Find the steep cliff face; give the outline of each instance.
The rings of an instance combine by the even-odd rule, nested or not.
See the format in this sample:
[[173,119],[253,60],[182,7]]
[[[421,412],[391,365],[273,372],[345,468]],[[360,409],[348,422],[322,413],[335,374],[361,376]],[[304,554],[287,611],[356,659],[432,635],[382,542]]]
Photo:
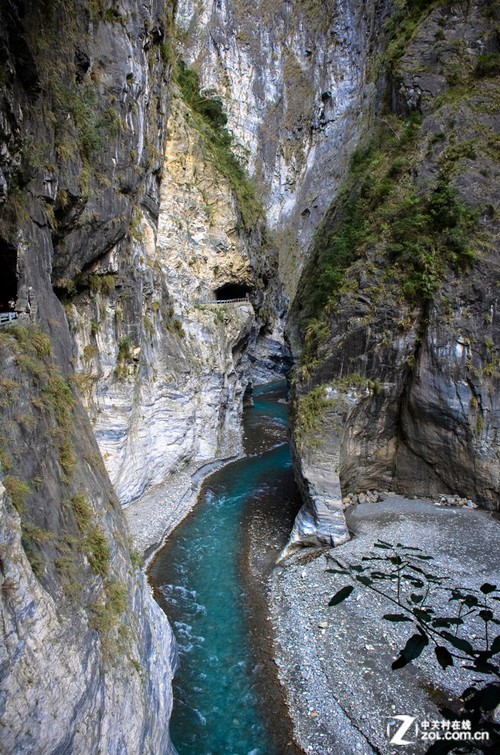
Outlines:
[[[295,429],[298,457],[313,468],[328,457],[332,485],[340,486],[343,496],[379,489],[425,495],[454,492],[490,508],[499,508],[499,414],[498,221],[494,208],[498,206],[498,123],[493,116],[498,102],[497,10],[486,2],[464,4],[422,3],[400,9],[388,31],[385,61],[388,95],[376,128],[355,154],[342,191],[318,233],[313,260],[306,271],[292,309],[289,337],[302,361],[296,375]],[[309,514],[317,521],[319,537],[323,539],[312,494]],[[339,490],[330,505],[338,513],[343,506]],[[313,472],[307,483],[314,489],[318,483]]]
[[[286,360],[283,333],[288,298],[293,299],[288,336],[297,359],[294,456],[308,507],[302,511],[293,538],[337,544],[346,538],[341,495],[379,488],[415,493],[457,492],[498,508],[499,340],[496,217],[498,56],[495,4],[400,3],[361,3],[351,0],[245,4],[237,2],[178,3],[178,38],[186,65],[176,62],[171,104],[167,87],[174,59],[171,7],[160,0],[24,1],[0,0],[0,247],[5,273],[0,288],[1,309],[17,313],[18,323],[0,332],[1,402],[0,572],[4,639],[0,712],[8,751],[169,752],[170,683],[175,656],[170,629],[153,602],[131,552],[121,508],[181,469],[240,452],[240,415],[247,386],[280,375]],[[231,150],[247,165],[258,191],[252,191]],[[233,137],[224,129],[223,104]]]
[[[275,274],[265,258],[255,256],[262,245],[263,228],[244,229],[231,183],[211,160],[201,131],[194,127],[193,114],[176,89],[168,125],[169,137],[165,156],[158,222],[151,222],[145,214],[136,218],[129,253],[106,257],[89,270],[89,287],[73,296],[66,306],[77,347],[76,368],[103,457],[122,504],[127,504],[189,462],[201,464],[241,452],[240,420],[245,390],[251,381],[271,379],[282,370],[283,344],[273,344],[266,324],[258,314],[265,303],[264,284]],[[217,298],[244,300],[217,303]]]
[[191,0],[179,0],[177,18],[187,61],[198,68],[204,87],[217,91],[225,104],[230,126],[240,144],[241,156],[261,191],[269,225],[279,250],[280,276],[288,296],[294,295],[313,234],[337,190],[351,153],[370,116],[375,90],[368,76],[377,48],[377,37],[389,3],[361,3],[350,0],[330,0],[326,2],[261,2],[249,4],[227,0],[212,0],[201,5]]
[[153,219],[158,213],[159,181],[165,129],[167,51],[165,44],[171,13],[162,3],[121,3],[1,2],[0,197],[0,249],[4,265],[1,310],[16,310],[17,324],[1,328],[1,460],[0,563],[2,630],[2,671],[0,710],[2,747],[11,752],[170,752],[167,722],[171,706],[171,676],[176,654],[168,622],[153,601],[130,545],[121,509],[106,472],[71,369],[73,346],[63,307],[54,291],[64,298],[89,285],[89,268],[130,251],[130,227],[137,204]]

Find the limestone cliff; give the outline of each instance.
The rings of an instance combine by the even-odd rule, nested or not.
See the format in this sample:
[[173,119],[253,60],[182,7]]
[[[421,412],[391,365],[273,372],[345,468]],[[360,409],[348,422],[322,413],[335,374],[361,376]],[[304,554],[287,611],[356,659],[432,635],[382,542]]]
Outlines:
[[[8,275],[1,289],[2,308],[18,321],[2,330],[3,377],[2,472],[6,492],[3,537],[5,643],[2,710],[8,748],[45,752],[68,747],[75,751],[169,752],[167,724],[171,705],[170,681],[175,658],[170,628],[153,603],[137,565],[119,508],[147,492],[154,496],[158,484],[212,460],[240,453],[242,399],[250,382],[264,382],[282,373],[286,351],[276,322],[286,311],[277,278],[276,251],[266,235],[261,206],[231,151],[230,136],[221,125],[202,118],[180,80],[195,75],[178,65],[173,79],[170,70],[176,56],[170,6],[163,3],[12,3],[2,2],[2,120],[0,241]],[[65,695],[66,713],[50,730],[56,698]],[[26,665],[30,663],[33,695],[25,705]],[[145,547],[157,545],[163,533],[159,533],[140,541]],[[161,498],[159,502],[168,513],[178,502]],[[211,107],[224,120],[218,99]],[[119,709],[127,719],[124,725],[115,716]],[[44,659],[43,645],[55,648]]]
[[377,37],[390,3],[360,3],[355,0],[268,2],[245,3],[229,0],[211,0],[202,4],[187,0],[179,0],[177,12],[177,22],[185,51],[186,60],[198,68],[204,87],[215,90],[222,99],[229,117],[229,125],[240,145],[240,153],[262,195],[272,235],[279,250],[280,277],[288,297],[294,295],[313,234],[336,192],[376,97],[376,83],[368,77],[377,49]]
[[[280,368],[283,344],[268,349],[269,367],[258,355],[255,346],[270,342],[266,324],[257,316],[265,301],[263,275],[268,281],[274,274],[265,259],[256,259],[256,249],[261,246],[263,229],[242,229],[239,210],[230,181],[221,174],[207,152],[203,135],[194,127],[192,113],[176,88],[168,125],[169,137],[164,162],[158,221],[151,221],[145,212],[136,217],[129,252],[106,257],[89,268],[88,285],[65,303],[77,347],[75,366],[104,460],[123,505],[137,498],[147,489],[160,483],[187,463],[199,464],[241,452],[240,420],[245,390],[260,370],[260,380],[271,379]],[[234,292],[242,294],[243,302],[217,303],[217,298],[236,298]]]
[[434,3],[400,4],[385,29],[385,51],[380,72],[386,79],[386,98],[378,105],[378,118],[353,157],[341,191],[317,233],[312,260],[303,275],[289,322],[289,338],[301,362],[296,374],[295,433],[297,455],[310,490],[309,519],[314,519],[319,540],[330,541],[328,529],[321,533],[323,516],[316,504],[318,491],[324,483],[314,469],[329,468],[330,515],[342,518],[342,496],[376,490],[392,490],[413,495],[457,494],[492,509],[499,508],[500,469],[499,442],[500,406],[498,264],[498,121],[494,116],[498,103],[498,10],[490,3]]
[[130,230],[138,204],[152,219],[157,215],[167,98],[169,8],[160,2],[13,2],[2,0],[0,30],[0,250],[2,258],[1,310],[18,321],[1,329],[1,438],[0,567],[2,628],[0,713],[2,750],[10,752],[151,752],[171,752],[167,723],[171,705],[171,678],[176,655],[169,626],[151,595],[130,544],[121,509],[106,472],[72,372],[73,344],[59,296],[66,298],[88,283],[89,268],[130,250]]
[[[306,502],[293,537],[336,544],[346,538],[341,496],[379,488],[422,494],[458,492],[492,508],[498,507],[498,358],[497,163],[498,33],[496,4],[341,0],[244,3],[178,0],[176,34],[172,30],[173,6],[161,0],[20,0],[0,0],[0,246],[5,274],[0,285],[1,310],[18,321],[0,332],[2,386],[0,551],[3,633],[0,711],[3,744],[10,752],[169,752],[170,680],[175,657],[170,629],[150,597],[130,544],[121,509],[168,478],[241,450],[240,415],[247,387],[282,373],[288,355],[282,336],[290,299],[288,337],[295,356],[294,458]],[[253,176],[251,186],[234,153]]]

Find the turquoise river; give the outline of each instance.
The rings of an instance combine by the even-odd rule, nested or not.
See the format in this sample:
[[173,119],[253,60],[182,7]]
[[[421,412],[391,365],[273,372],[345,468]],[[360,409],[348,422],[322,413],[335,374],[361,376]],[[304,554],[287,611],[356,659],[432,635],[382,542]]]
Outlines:
[[281,755],[295,752],[272,658],[272,642],[266,607],[266,579],[279,551],[284,544],[298,506],[298,495],[294,485],[287,435],[288,417],[284,381],[254,389],[251,405],[246,408],[244,417],[245,457],[224,467],[205,481],[197,506],[168,539],[150,568],[150,577],[158,601],[169,617],[179,646],[179,668],[174,681],[174,709],[171,724],[172,740],[180,755]]

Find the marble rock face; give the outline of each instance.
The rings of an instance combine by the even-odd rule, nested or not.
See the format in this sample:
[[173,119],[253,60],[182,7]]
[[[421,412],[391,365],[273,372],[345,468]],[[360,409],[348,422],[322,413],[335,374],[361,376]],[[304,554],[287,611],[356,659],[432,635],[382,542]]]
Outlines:
[[[498,259],[498,219],[487,208],[498,205],[497,161],[487,146],[497,138],[498,124],[492,118],[491,106],[499,95],[496,78],[478,75],[483,52],[496,46],[486,4],[476,3],[469,14],[464,8],[441,6],[422,16],[411,40],[398,59],[396,74],[387,75],[393,113],[384,114],[397,125],[415,118],[418,125],[415,142],[404,158],[403,176],[396,181],[389,216],[400,218],[405,202],[426,196],[433,216],[441,190],[469,221],[460,227],[462,252],[470,256],[461,262],[451,254],[432,270],[416,267],[410,282],[412,260],[398,261],[383,233],[392,231],[390,222],[380,234],[377,230],[377,210],[367,216],[367,229],[372,229],[343,272],[343,282],[322,311],[309,324],[303,315],[309,306],[303,291],[311,291],[320,272],[313,254],[304,273],[288,320],[288,337],[297,360],[303,359],[294,394],[298,406],[316,391],[338,391],[351,405],[338,422],[325,423],[330,410],[324,411],[317,448],[298,451],[297,470],[303,481],[311,517],[316,515],[315,492],[307,493],[308,458],[315,454],[321,467],[321,455],[337,442],[339,454],[331,460],[337,474],[327,488],[335,496],[339,482],[343,496],[359,496],[374,490],[391,491],[410,496],[458,495],[488,509],[498,510],[500,503],[500,411]],[[343,207],[341,198],[333,203],[318,236],[322,244],[342,233]],[[310,324],[312,333],[321,333],[313,355],[301,351]],[[430,274],[430,291],[411,289],[420,274],[422,282]],[[442,49],[458,50],[458,42],[467,53],[462,60],[456,52],[443,57]],[[450,106],[458,76],[462,86],[460,98]],[[448,243],[461,223],[449,220]],[[301,418],[296,414],[294,432],[297,439],[301,431]],[[438,224],[428,232],[437,240],[443,229]],[[422,240],[423,247],[429,249],[429,238]]]
[[183,54],[187,62],[199,70],[204,88],[216,91],[223,101],[229,117],[229,126],[241,147],[241,155],[261,191],[268,222],[279,250],[281,277],[288,296],[294,295],[312,237],[340,184],[351,154],[369,118],[373,89],[365,75],[371,47],[376,44],[377,31],[389,5],[337,0],[320,9],[303,7],[301,3],[246,4],[229,0],[211,0],[201,6],[193,0],[182,0],[178,3],[177,22],[186,35]]
[[[1,9],[2,95],[0,102],[0,246],[15,262],[12,286],[19,318],[16,328],[2,328],[0,358],[4,398],[1,403],[0,512],[0,609],[2,620],[0,702],[1,748],[7,752],[172,753],[167,724],[172,704],[171,682],[176,660],[175,642],[165,615],[158,607],[131,551],[122,511],[105,469],[80,393],[89,393],[92,380],[76,376],[72,368],[78,361],[68,317],[81,290],[127,289],[129,279],[119,279],[120,260],[130,252],[129,232],[138,204],[154,219],[159,201],[158,171],[165,141],[168,68],[159,48],[171,21],[163,3],[129,1],[107,13],[101,3],[4,2]],[[136,364],[136,343],[122,342],[122,373]],[[91,313],[95,332],[106,308],[102,297],[101,310]],[[84,358],[93,359],[97,346],[93,341]],[[131,314],[136,306],[127,298]]]
[[[255,253],[246,237],[238,231],[239,217],[231,186],[207,157],[198,133],[189,123],[189,114],[180,101],[175,99],[169,121],[169,138],[166,150],[157,226],[153,226],[145,215],[140,219],[138,239],[133,242],[131,256],[117,261],[119,288],[82,295],[69,313],[74,323],[78,373],[88,386],[85,397],[103,457],[122,504],[126,505],[185,464],[196,461],[201,465],[215,458],[233,455],[241,451],[240,421],[244,394],[250,381],[259,382],[274,378],[282,369],[284,349],[282,337],[260,336],[255,300],[252,293],[247,301],[223,304],[216,303],[216,290],[234,284],[251,292],[256,288],[258,272],[253,261]],[[107,277],[106,268],[95,268],[94,276]],[[97,330],[94,323],[97,312],[101,315]]]

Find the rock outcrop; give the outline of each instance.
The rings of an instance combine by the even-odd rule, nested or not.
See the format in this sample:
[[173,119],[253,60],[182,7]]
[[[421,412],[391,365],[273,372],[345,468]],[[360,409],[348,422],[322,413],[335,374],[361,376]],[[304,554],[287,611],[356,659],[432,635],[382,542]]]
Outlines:
[[[487,2],[462,7],[442,3],[406,12],[406,20],[396,16],[386,38],[388,104],[381,110],[377,128],[355,154],[343,188],[317,235],[314,256],[302,279],[290,318],[289,339],[302,360],[296,376],[295,433],[299,433],[311,423],[300,409],[309,402],[319,430],[306,456],[309,468],[315,469],[336,436],[341,449],[330,454],[330,468],[336,468],[343,495],[371,490],[390,490],[411,495],[459,494],[488,508],[498,509],[500,501],[499,401],[498,222],[493,208],[498,205],[497,162],[493,146],[498,138],[498,123],[492,115],[498,99],[498,52],[493,11]],[[328,424],[328,402],[314,404],[314,396],[334,390],[350,402],[342,422]]]
[[172,703],[171,680],[175,663],[175,645],[168,622],[154,601],[130,544],[121,508],[107,474],[79,393],[79,381],[72,371],[73,344],[62,302],[85,286],[103,284],[103,277],[90,278],[94,265],[109,272],[106,284],[116,280],[115,259],[130,250],[130,230],[139,205],[153,219],[157,214],[167,106],[169,12],[162,2],[88,3],[6,2],[1,3],[0,188],[0,249],[5,266],[1,291],[1,311],[9,310],[18,322],[0,331],[1,389],[0,609],[2,617],[0,717],[2,750],[10,752],[171,753],[167,723]]
[[295,293],[312,236],[337,191],[352,152],[366,124],[376,91],[375,77],[370,78],[379,30],[386,16],[389,3],[360,3],[355,0],[330,0],[326,3],[279,2],[248,4],[226,0],[211,0],[201,6],[192,0],[179,0],[177,14],[178,27],[184,34],[184,56],[199,71],[203,85],[209,90],[215,90],[222,99],[229,117],[229,125],[241,147],[241,154],[262,195],[272,236],[279,250],[280,277],[289,298]]
[[[172,107],[157,225],[143,215],[139,220],[130,255],[117,257],[114,273],[108,266],[93,267],[91,274],[98,285],[74,296],[67,306],[77,344],[77,372],[86,387],[85,397],[103,457],[122,504],[130,502],[192,460],[202,464],[214,458],[234,455],[241,451],[240,419],[244,392],[250,379],[247,350],[257,338],[256,299],[226,304],[216,304],[216,289],[231,282],[257,291],[258,270],[252,264],[249,245],[237,231],[238,217],[231,188],[204,155],[199,134],[189,124],[189,112],[178,97]],[[98,284],[113,275],[112,291]]]
[[0,715],[2,748],[9,752],[50,752],[67,749],[78,754],[103,750],[115,752],[171,752],[166,720],[172,707],[171,682],[175,661],[175,646],[169,625],[153,599],[130,544],[119,503],[107,477],[92,431],[68,374],[63,373],[47,335],[37,325],[17,325],[0,334],[2,385],[2,478],[0,512],[0,570],[2,630],[1,658],[2,668]]
[[[247,385],[281,376],[287,355],[280,326],[286,308],[277,279],[277,254],[266,233],[259,205],[231,153],[225,131],[218,134],[230,175],[213,155],[210,124],[202,124],[182,90],[171,82],[171,62],[175,59],[170,6],[160,2],[105,2],[3,3],[0,181],[0,243],[9,277],[1,289],[2,309],[15,310],[19,325],[2,333],[5,396],[2,427],[2,476],[8,494],[3,536],[7,546],[9,525],[17,535],[19,569],[4,550],[2,565],[6,580],[4,614],[8,637],[4,661],[2,720],[9,723],[8,749],[31,748],[42,753],[69,746],[74,751],[170,752],[167,725],[172,700],[170,683],[175,657],[169,626],[153,601],[137,568],[120,509],[169,479],[241,451],[240,417]],[[49,733],[56,696],[65,695],[67,713]],[[33,665],[33,697],[22,710],[27,662]],[[62,637],[69,637],[57,666],[55,653],[40,659],[42,643],[59,649]],[[21,625],[27,605],[34,614],[29,624]],[[143,547],[157,545],[161,539],[155,529],[154,542],[140,540]],[[128,718],[119,732],[118,709]],[[177,502],[166,499],[163,507],[172,510]],[[48,686],[48,668],[53,665],[53,682]],[[170,113],[169,82],[175,96]]]

